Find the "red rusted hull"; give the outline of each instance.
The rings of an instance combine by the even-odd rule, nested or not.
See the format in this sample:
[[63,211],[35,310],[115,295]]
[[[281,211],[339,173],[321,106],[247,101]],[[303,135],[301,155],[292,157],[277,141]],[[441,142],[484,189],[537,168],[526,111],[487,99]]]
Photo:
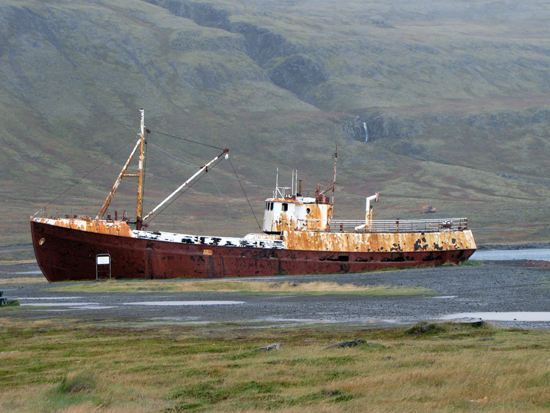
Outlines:
[[[391,268],[432,266],[448,263],[458,263],[470,257],[476,249],[440,251],[421,251],[399,253],[391,252],[351,252],[343,254],[336,252],[275,249],[182,244],[174,242],[159,241],[83,231],[50,225],[30,220],[34,248],[38,264],[48,281],[87,280],[96,280],[96,255],[108,253],[111,257],[111,278],[169,279],[174,278],[212,278],[312,274],[349,273]],[[41,238],[47,240],[40,245]]]

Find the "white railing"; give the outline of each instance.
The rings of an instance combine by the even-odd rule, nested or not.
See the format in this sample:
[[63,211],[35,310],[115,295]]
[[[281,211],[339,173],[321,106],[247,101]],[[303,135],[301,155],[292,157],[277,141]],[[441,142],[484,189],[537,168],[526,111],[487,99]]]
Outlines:
[[[443,219],[411,220],[372,220],[365,227],[365,220],[324,220],[300,220],[284,221],[281,226],[283,230],[301,230],[362,233],[363,232],[388,233],[405,232],[424,232],[459,231],[466,230],[468,226],[467,218],[447,218]],[[356,230],[357,227],[361,227],[360,229]]]
[[357,230],[354,228],[365,225],[365,220],[330,220],[330,232],[421,232],[432,232],[464,230],[468,228],[467,218],[447,218],[445,219],[411,220],[402,220],[398,219],[392,220],[371,220],[364,228]]

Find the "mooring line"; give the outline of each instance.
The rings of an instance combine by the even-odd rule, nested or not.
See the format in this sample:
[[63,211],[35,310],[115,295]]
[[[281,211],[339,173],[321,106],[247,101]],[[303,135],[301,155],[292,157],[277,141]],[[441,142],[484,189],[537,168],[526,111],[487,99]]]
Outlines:
[[212,148],[223,150],[224,148],[219,147],[211,145],[196,141],[185,138],[178,136],[173,135],[164,133],[163,132],[155,131],[151,130],[151,132],[154,132],[161,135],[177,139],[186,141],[192,143]]

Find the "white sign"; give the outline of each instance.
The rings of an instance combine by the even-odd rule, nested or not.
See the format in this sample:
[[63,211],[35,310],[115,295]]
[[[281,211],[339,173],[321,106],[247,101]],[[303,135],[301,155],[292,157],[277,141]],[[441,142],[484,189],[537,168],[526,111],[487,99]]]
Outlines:
[[97,265],[106,265],[110,264],[110,257],[108,256],[98,256],[96,257],[97,261]]

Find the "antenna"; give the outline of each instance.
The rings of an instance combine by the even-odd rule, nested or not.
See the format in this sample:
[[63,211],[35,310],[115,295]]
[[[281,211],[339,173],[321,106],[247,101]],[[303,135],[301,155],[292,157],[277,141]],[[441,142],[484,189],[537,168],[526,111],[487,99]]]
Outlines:
[[332,189],[333,193],[333,197],[332,202],[333,206],[331,214],[331,218],[332,220],[334,210],[335,198],[335,190],[337,175],[337,144],[336,142],[335,152],[335,156],[334,154],[335,159],[334,168],[334,175]]
[[294,178],[295,172],[296,171],[292,170],[291,177],[291,182],[290,195],[293,196],[294,194]]
[[276,189],[274,193],[274,198],[277,198],[278,196],[278,182],[279,174],[279,170],[277,167],[276,174]]

